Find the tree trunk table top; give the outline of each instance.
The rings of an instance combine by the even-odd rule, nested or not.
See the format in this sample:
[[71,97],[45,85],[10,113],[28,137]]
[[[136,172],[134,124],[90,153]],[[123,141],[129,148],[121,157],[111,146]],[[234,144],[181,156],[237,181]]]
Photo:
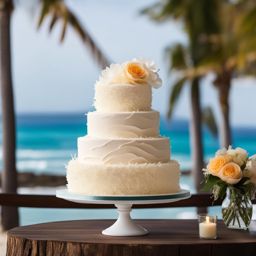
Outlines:
[[137,222],[150,231],[149,235],[138,237],[113,237],[101,235],[101,231],[111,225],[115,221],[111,220],[80,220],[78,221],[68,221],[47,223],[20,227],[14,228],[8,232],[7,249],[7,256],[35,256],[39,255],[56,256],[64,256],[69,255],[80,256],[84,255],[88,256],[95,255],[99,256],[103,255],[118,256],[134,256],[138,255],[157,256],[177,255],[181,256],[185,255],[194,256],[222,255],[243,256],[256,255],[256,234],[251,234],[247,231],[240,231],[227,229],[221,221],[218,222],[218,239],[214,240],[204,240],[199,238],[197,220],[138,220]]

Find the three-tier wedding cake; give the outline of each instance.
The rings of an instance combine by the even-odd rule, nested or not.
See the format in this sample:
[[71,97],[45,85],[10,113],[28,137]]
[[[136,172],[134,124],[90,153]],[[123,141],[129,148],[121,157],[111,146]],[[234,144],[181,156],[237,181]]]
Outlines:
[[153,62],[144,61],[135,59],[131,61],[120,64],[113,64],[102,72],[100,79],[96,82],[95,89],[95,100],[94,104],[96,111],[88,113],[87,118],[88,135],[83,137],[78,137],[78,156],[69,162],[67,168],[67,184],[69,192],[78,194],[89,195],[134,195],[157,194],[166,194],[178,192],[180,190],[179,181],[180,171],[178,162],[170,159],[170,146],[169,139],[159,135],[159,112],[155,111],[151,109],[152,94],[152,87],[158,88],[161,84],[161,79],[159,78],[158,71]]

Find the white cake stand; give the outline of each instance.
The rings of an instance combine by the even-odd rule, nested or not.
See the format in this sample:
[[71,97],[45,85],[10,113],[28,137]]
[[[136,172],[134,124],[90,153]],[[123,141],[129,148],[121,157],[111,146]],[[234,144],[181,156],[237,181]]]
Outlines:
[[131,218],[130,214],[133,204],[151,204],[168,203],[186,199],[190,197],[190,191],[182,189],[180,192],[172,194],[152,195],[143,195],[121,196],[88,196],[80,195],[69,193],[67,189],[56,190],[56,197],[64,199],[70,201],[78,203],[83,203],[106,204],[114,204],[117,209],[119,214],[118,218],[114,224],[108,228],[102,231],[102,234],[112,236],[138,236],[145,235],[149,232],[146,229],[136,224]]

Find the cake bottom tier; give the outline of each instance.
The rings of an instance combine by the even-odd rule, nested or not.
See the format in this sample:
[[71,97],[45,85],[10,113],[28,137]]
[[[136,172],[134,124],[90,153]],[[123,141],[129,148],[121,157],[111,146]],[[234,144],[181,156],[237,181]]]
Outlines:
[[88,195],[137,195],[162,194],[177,193],[180,189],[179,183],[180,171],[178,162],[172,160],[167,163],[133,164],[126,165],[122,164],[110,165],[96,164],[92,164],[80,161],[77,159],[73,159],[68,163],[67,170],[67,185],[69,192],[77,194]]

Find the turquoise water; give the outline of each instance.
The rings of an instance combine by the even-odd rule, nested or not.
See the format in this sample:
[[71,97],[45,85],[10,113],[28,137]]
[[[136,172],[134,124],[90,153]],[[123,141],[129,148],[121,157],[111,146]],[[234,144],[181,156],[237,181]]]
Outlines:
[[[65,175],[65,165],[71,157],[76,155],[76,143],[77,137],[82,136],[86,134],[86,116],[80,112],[75,114],[50,114],[52,115],[44,114],[25,114],[17,116],[17,167],[19,172],[30,171],[37,173],[44,173]],[[49,221],[69,219],[112,218],[116,218],[116,212],[113,210],[66,210],[44,209],[20,208],[22,225],[27,224]],[[162,116],[160,127],[161,134],[170,138],[172,147],[172,158],[176,159],[180,162],[182,170],[189,169],[191,166],[188,125],[187,121],[178,120],[171,122],[167,121]],[[133,216],[137,218],[180,218],[195,217],[195,209],[169,209],[148,209],[146,210],[133,210]],[[256,142],[256,128],[235,128],[233,132],[234,146],[238,146],[246,148],[250,154],[256,152],[255,148]],[[204,128],[204,142],[205,158],[208,159],[219,148],[218,139],[210,135],[208,131]],[[190,176],[182,176],[181,181],[182,187],[194,191],[192,180]],[[218,208],[210,209],[218,215],[220,211]],[[54,190],[49,191],[45,190],[44,193],[54,193]],[[0,167],[3,161],[0,157]]]

